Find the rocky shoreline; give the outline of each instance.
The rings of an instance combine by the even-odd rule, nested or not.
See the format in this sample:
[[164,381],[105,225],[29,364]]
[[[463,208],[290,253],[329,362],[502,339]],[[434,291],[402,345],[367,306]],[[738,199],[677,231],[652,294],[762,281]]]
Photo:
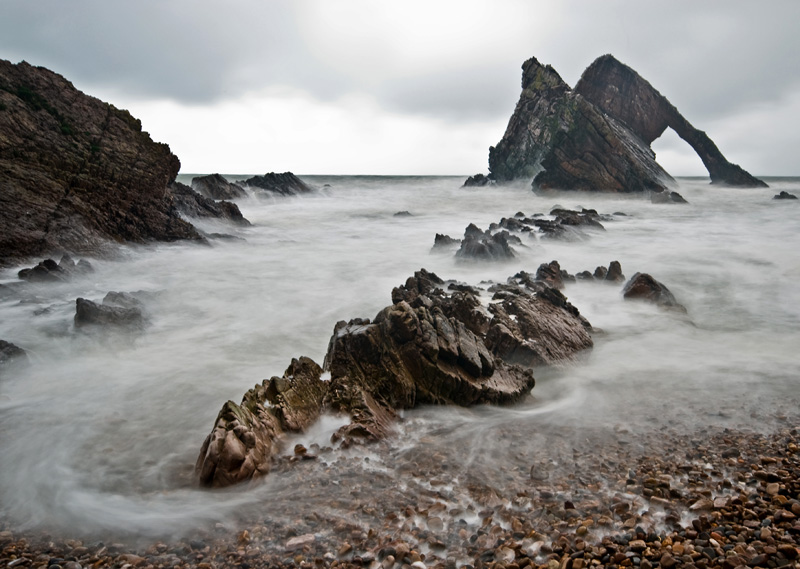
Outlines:
[[[800,430],[786,427],[767,434],[713,428],[692,434],[654,433],[635,435],[616,428],[610,438],[594,435],[570,450],[571,457],[554,469],[552,464],[532,463],[528,472],[510,468],[505,480],[472,481],[473,506],[461,511],[448,505],[447,476],[448,456],[420,454],[408,467],[408,478],[427,481],[427,491],[404,494],[380,488],[388,482],[379,475],[365,485],[353,485],[349,496],[352,519],[328,518],[324,512],[308,512],[292,525],[243,518],[236,527],[219,525],[170,542],[84,541],[15,530],[7,519],[0,522],[0,564],[10,567],[126,567],[236,567],[370,567],[378,569],[474,567],[558,569],[581,569],[589,567],[693,568],[798,567],[800,531]],[[296,474],[304,478],[309,492],[326,481],[325,474],[312,479],[308,472]],[[287,456],[278,469],[297,472],[296,458]],[[365,495],[371,491],[384,497],[373,502]],[[322,470],[329,473],[337,470],[335,461]],[[785,424],[796,424],[796,418],[783,418]],[[360,522],[365,517],[375,521],[368,526]],[[320,466],[313,459],[300,465]],[[350,461],[369,460],[350,456]]]

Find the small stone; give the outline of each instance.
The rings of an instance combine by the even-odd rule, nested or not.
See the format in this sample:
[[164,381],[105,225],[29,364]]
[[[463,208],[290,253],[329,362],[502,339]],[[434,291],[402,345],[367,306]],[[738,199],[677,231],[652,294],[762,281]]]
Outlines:
[[444,524],[442,519],[436,516],[428,518],[427,522],[429,530],[433,532],[441,532],[444,528]]
[[507,547],[502,547],[497,549],[495,553],[495,559],[501,563],[508,564],[515,560],[515,554],[514,550]]
[[413,569],[427,569],[426,565],[421,561],[415,561],[409,566]]
[[287,552],[294,551],[301,549],[305,546],[314,543],[315,539],[316,539],[314,534],[305,534],[303,535],[294,537],[290,539],[286,542],[285,548]]
[[629,548],[634,551],[639,552],[644,551],[647,547],[645,540],[632,540],[629,544]]
[[707,498],[701,498],[695,502],[691,505],[690,505],[689,509],[695,511],[702,510],[706,510],[714,508],[714,502]]
[[339,548],[337,552],[338,556],[341,557],[346,555],[352,551],[352,544],[351,546],[348,542],[344,542]]
[[778,482],[775,482],[767,484],[766,489],[766,493],[769,495],[773,496],[778,494],[780,490],[780,486]]
[[676,565],[678,563],[673,556],[669,552],[665,552],[662,556],[660,560],[660,565],[666,569],[668,569]]
[[713,502],[713,506],[715,509],[719,509],[727,507],[729,503],[729,498],[724,496],[720,496],[720,497],[715,498]]

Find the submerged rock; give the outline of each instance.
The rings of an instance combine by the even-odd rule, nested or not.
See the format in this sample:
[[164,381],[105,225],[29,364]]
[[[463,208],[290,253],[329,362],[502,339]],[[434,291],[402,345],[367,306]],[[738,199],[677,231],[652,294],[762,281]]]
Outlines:
[[779,200],[788,199],[799,199],[795,195],[785,191],[781,191],[781,192],[773,197],[773,199],[781,199]]
[[451,288],[438,276],[422,269],[392,291],[392,303],[371,320],[358,318],[336,324],[322,367],[331,374],[329,383],[321,380],[322,369],[307,358],[295,359],[282,378],[273,377],[247,392],[240,406],[228,401],[223,407],[197,458],[196,473],[201,486],[220,487],[261,476],[269,472],[271,459],[281,446],[283,433],[305,431],[325,410],[347,415],[351,422],[338,430],[333,438],[344,446],[384,438],[390,433],[398,411],[424,404],[448,405],[511,404],[526,397],[536,382],[529,366],[550,365],[572,360],[579,352],[592,347],[591,327],[561,293],[539,281],[529,286],[519,281],[513,281],[513,297],[492,305],[488,312],[482,305],[476,289],[461,284]]
[[542,65],[533,57],[523,64],[522,93],[502,140],[489,150],[490,177],[495,180],[533,179],[534,188],[545,189],[620,192],[664,191],[675,182],[656,161],[650,145],[669,126],[693,147],[705,164],[713,183],[741,186],[766,186],[764,182],[755,178],[736,165],[729,163],[706,134],[695,128],[657,91],[634,71],[608,54],[597,59],[584,73],[573,91],[552,67]]
[[0,372],[5,368],[9,366],[13,363],[17,363],[26,362],[28,358],[27,353],[25,350],[9,342],[0,339]]
[[194,177],[191,182],[192,189],[198,193],[208,198],[216,200],[232,200],[246,197],[247,193],[240,185],[229,181],[219,174],[212,174],[204,176]]
[[661,192],[653,192],[651,195],[651,202],[656,204],[669,203],[673,203],[684,204],[688,203],[678,192],[672,191],[663,191]]
[[626,284],[623,290],[623,297],[627,300],[635,299],[642,300],[655,304],[661,307],[682,312],[687,312],[685,307],[678,302],[668,288],[648,274],[637,272]]
[[108,326],[131,329],[141,329],[144,325],[144,317],[141,309],[137,306],[127,307],[110,304],[99,304],[83,298],[77,298],[76,303],[76,313],[74,319],[75,326],[79,328],[89,326]]
[[125,111],[82,93],[63,77],[46,69],[23,62],[15,64],[0,59],[0,169],[3,173],[3,190],[0,194],[0,266],[57,251],[66,251],[83,255],[103,252],[116,242],[170,241],[201,238],[192,225],[182,219],[167,192],[167,185],[174,180],[180,168],[180,162],[167,145],[153,142],[138,120]]
[[489,185],[495,182],[490,178],[490,177],[480,173],[473,176],[468,177],[466,181],[464,182],[463,187],[481,187]]
[[262,176],[255,176],[243,181],[243,184],[279,195],[287,196],[310,193],[314,190],[306,184],[291,172],[283,173],[268,173]]

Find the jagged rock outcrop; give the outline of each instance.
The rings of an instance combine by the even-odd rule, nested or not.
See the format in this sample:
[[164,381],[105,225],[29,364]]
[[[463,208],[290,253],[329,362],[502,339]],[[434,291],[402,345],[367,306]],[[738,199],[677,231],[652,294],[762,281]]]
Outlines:
[[544,66],[533,57],[523,64],[522,93],[502,139],[489,153],[490,177],[495,180],[533,179],[534,186],[540,189],[557,189],[616,192],[664,191],[675,182],[656,161],[650,145],[669,125],[694,148],[708,169],[712,182],[740,186],[762,186],[766,185],[739,167],[729,163],[706,134],[695,128],[657,91],[634,71],[608,55],[599,58],[586,70],[575,89],[571,89],[551,66]]
[[790,200],[794,199],[794,200],[798,199],[796,195],[790,193],[785,191],[781,191],[780,193],[773,196],[773,199],[779,200],[783,200],[786,199]]
[[249,221],[244,218],[236,204],[226,201],[216,201],[199,194],[190,187],[179,182],[174,182],[169,185],[169,190],[178,211],[182,214],[192,218],[209,218],[224,219],[238,225],[249,226]]
[[434,244],[432,250],[450,249],[450,248],[461,244],[461,240],[450,237],[449,235],[436,233],[434,240]]
[[232,200],[246,197],[247,193],[240,185],[229,181],[219,174],[212,174],[210,175],[194,177],[191,182],[191,186],[193,190],[205,197],[216,200]]
[[268,191],[272,194],[287,196],[310,193],[314,190],[306,184],[291,172],[283,173],[268,173],[262,176],[254,176],[242,182],[244,185]]
[[486,343],[493,354],[505,361],[529,367],[545,366],[572,361],[585,351],[592,347],[591,326],[559,290],[539,283],[534,294],[526,293],[521,289],[514,291],[505,290],[501,302],[491,304],[489,309],[493,316],[492,323],[486,337]]
[[239,405],[231,401],[226,402],[216,419],[214,427],[203,443],[195,468],[199,483],[207,487],[223,487],[261,477],[269,472],[272,457],[281,450],[283,433],[304,430],[318,418],[327,386],[321,379],[322,370],[313,360],[304,357],[293,360],[281,378],[275,377],[264,381],[247,392]]
[[461,242],[460,248],[456,253],[456,257],[463,259],[487,261],[501,261],[515,258],[514,250],[510,245],[511,241],[519,243],[519,238],[510,235],[508,231],[502,231],[495,233],[484,231],[471,223],[465,230],[464,238]]
[[480,290],[450,282],[451,288],[436,275],[422,269],[392,291],[393,304],[380,311],[373,321],[359,318],[336,324],[323,365],[330,374],[330,382],[321,380],[322,369],[307,358],[295,359],[282,378],[267,380],[246,393],[241,405],[226,402],[201,450],[195,469],[201,485],[219,487],[261,476],[269,471],[271,458],[281,448],[283,433],[305,431],[324,410],[349,415],[350,422],[336,432],[333,438],[344,446],[383,438],[390,432],[398,411],[424,404],[472,405],[484,403],[509,404],[525,398],[535,383],[530,367],[570,361],[592,346],[589,324],[560,292],[541,282],[512,280],[504,288],[504,297],[487,311],[478,297]]
[[83,258],[76,263],[70,256],[65,254],[57,264],[53,259],[46,259],[42,261],[34,267],[23,269],[18,272],[18,278],[31,282],[58,282],[67,281],[76,276],[84,275],[94,271],[92,265]]
[[48,253],[66,251],[84,255],[106,250],[110,242],[172,241],[182,239],[202,239],[192,225],[181,218],[167,189],[179,171],[180,162],[167,145],[153,142],[138,120],[125,111],[82,93],[63,77],[44,68],[0,60],[0,219],[0,265]]
[[623,290],[623,297],[627,300],[643,300],[657,305],[660,307],[684,313],[687,312],[686,308],[677,301],[674,296],[665,285],[646,273],[641,273],[637,272],[626,284]]

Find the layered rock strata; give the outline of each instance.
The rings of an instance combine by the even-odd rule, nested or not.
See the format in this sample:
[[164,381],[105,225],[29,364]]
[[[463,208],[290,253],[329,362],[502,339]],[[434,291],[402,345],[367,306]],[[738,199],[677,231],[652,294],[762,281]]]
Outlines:
[[752,176],[738,166],[728,162],[708,136],[694,127],[657,91],[634,71],[607,54],[599,58],[586,70],[575,89],[571,89],[551,66],[541,64],[533,57],[523,64],[522,93],[501,141],[489,151],[490,178],[499,181],[531,178],[535,188],[615,192],[663,192],[675,181],[656,161],[650,145],[668,127],[672,128],[693,147],[705,164],[713,183],[740,186],[765,186],[764,182]]
[[201,238],[192,225],[182,219],[167,188],[177,175],[181,163],[167,145],[153,142],[138,120],[125,111],[82,93],[63,77],[43,68],[0,60],[0,225],[0,265],[47,253],[68,251],[80,254],[95,254],[105,249],[109,242],[143,242]]
[[371,320],[361,319],[337,322],[324,361],[324,370],[330,374],[329,382],[321,380],[323,369],[307,358],[295,359],[282,378],[274,377],[249,391],[239,406],[229,401],[224,405],[199,455],[195,471],[201,486],[220,487],[266,475],[272,456],[280,450],[284,433],[305,431],[323,411],[348,415],[350,421],[333,436],[345,446],[359,442],[379,440],[390,434],[397,411],[425,404],[443,405],[510,404],[525,398],[535,383],[530,367],[571,361],[580,352],[592,347],[591,327],[561,293],[541,282],[527,284],[511,279],[487,310],[482,303],[477,289],[457,285],[449,287],[437,276],[422,269],[392,292],[392,303]]

